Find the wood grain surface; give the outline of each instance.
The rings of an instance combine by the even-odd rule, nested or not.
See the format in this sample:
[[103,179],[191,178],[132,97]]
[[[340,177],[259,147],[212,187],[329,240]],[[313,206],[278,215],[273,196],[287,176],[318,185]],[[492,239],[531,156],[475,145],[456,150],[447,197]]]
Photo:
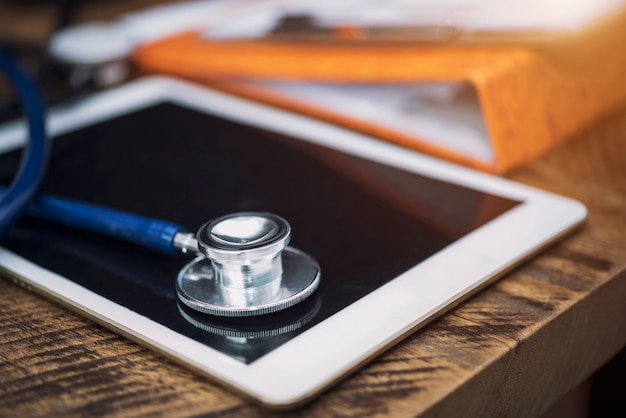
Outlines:
[[508,174],[511,179],[580,200],[589,207],[589,220],[579,229],[363,367],[312,402],[296,410],[283,412],[269,411],[139,345],[12,283],[8,278],[0,278],[0,417],[131,417],[142,416],[191,417],[257,417],[264,416],[351,417],[533,416],[541,413],[594,372],[626,345],[626,132],[626,107],[610,115],[540,160]]

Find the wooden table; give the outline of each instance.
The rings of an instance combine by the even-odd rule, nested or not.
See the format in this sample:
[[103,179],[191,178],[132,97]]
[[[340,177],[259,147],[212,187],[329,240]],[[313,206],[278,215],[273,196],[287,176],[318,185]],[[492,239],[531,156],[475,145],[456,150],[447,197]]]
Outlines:
[[0,277],[0,416],[68,417],[89,416],[231,416],[236,417],[279,416],[524,416],[539,415],[584,381],[626,345],[626,115],[626,108],[622,108],[571,139],[567,144],[539,160],[506,176],[514,180],[578,199],[589,207],[589,219],[582,228],[526,263],[379,357],[301,409],[289,412],[271,412],[110,331]]

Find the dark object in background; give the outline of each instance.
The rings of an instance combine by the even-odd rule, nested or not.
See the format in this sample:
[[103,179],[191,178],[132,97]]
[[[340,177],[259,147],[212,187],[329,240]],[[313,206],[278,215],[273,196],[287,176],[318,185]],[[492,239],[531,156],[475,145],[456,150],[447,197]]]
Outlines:
[[615,357],[595,373],[592,377],[592,382],[589,412],[589,417],[594,418],[600,418],[623,417],[626,409],[626,349],[622,349]]
[[[39,7],[45,5],[55,5],[56,9],[53,17],[52,32],[44,43],[35,43],[14,39],[0,38],[0,45],[6,47],[23,69],[28,72],[39,89],[46,107],[82,97],[96,88],[93,78],[86,74],[82,77],[74,76],[72,68],[52,58],[48,52],[48,41],[54,33],[72,24],[78,8],[85,2],[97,0],[5,0],[17,4],[21,7]],[[21,117],[21,109],[18,101],[11,94],[7,95],[1,94],[0,99],[0,123]]]

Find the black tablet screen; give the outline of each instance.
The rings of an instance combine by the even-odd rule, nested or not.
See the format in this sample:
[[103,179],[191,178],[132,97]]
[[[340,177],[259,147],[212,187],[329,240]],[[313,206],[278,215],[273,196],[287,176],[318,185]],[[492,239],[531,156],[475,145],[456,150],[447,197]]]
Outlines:
[[[193,231],[211,218],[238,211],[269,211],[286,218],[293,228],[291,245],[313,256],[321,264],[321,283],[313,297],[292,309],[260,317],[232,320],[214,318],[179,306],[175,291],[176,275],[189,260],[184,256],[163,256],[132,244],[54,225],[49,222],[21,219],[2,244],[18,254],[152,320],[249,364],[302,332],[334,314],[480,226],[520,203],[436,180],[302,141],[235,123],[169,103],[163,103],[56,137],[52,157],[42,191],[179,223]],[[6,184],[14,174],[18,155],[16,151],[0,158],[0,174]]]

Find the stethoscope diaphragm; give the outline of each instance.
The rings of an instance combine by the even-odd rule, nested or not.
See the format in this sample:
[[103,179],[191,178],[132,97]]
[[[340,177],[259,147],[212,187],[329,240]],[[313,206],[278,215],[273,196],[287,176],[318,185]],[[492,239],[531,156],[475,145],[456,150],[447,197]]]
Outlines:
[[287,246],[291,236],[291,227],[285,219],[274,214],[262,212],[242,212],[228,215],[212,220],[201,227],[196,236],[200,255],[181,270],[176,280],[176,292],[181,302],[199,312],[219,316],[237,317],[263,315],[288,308],[307,298],[316,290],[320,280],[320,268],[315,260],[301,251]]

